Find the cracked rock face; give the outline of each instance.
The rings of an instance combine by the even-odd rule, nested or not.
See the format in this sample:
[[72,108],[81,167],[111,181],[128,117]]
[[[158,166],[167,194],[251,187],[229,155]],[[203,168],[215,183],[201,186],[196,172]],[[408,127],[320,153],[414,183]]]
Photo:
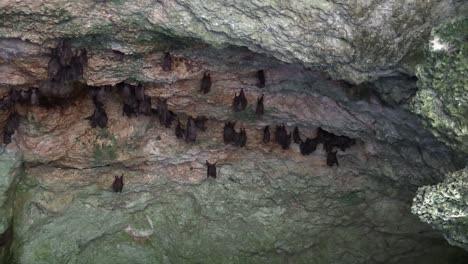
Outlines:
[[450,174],[442,183],[432,186],[426,186],[419,188],[416,196],[413,201],[412,212],[417,215],[421,220],[430,224],[438,229],[443,231],[446,238],[450,244],[459,246],[468,251],[468,169],[464,169]]
[[466,33],[468,29],[468,17],[461,17],[455,19],[440,26],[433,30],[430,43],[428,46],[427,55],[424,63],[418,66],[417,75],[419,79],[418,84],[419,90],[413,101],[412,107],[415,112],[422,116],[426,126],[430,128],[436,136],[453,148],[461,152],[468,153],[468,80],[466,77],[468,73],[468,42]]
[[[451,147],[462,153],[468,153],[468,81],[466,77],[468,73],[468,60],[466,54],[468,50],[468,45],[466,33],[468,29],[468,18],[460,17],[441,25],[433,30],[430,43],[427,49],[425,62],[418,66],[417,72],[419,89],[412,102],[412,109],[421,116],[426,127],[430,128],[434,135]],[[443,231],[446,238],[450,244],[456,245],[468,250],[468,228],[467,224],[468,210],[468,197],[467,193],[468,181],[466,169],[448,175],[444,182],[433,186],[427,186],[420,188],[413,202],[412,212],[418,216],[421,220],[430,224],[435,228]]]
[[[207,116],[207,131],[198,133],[196,143],[188,144],[174,137],[174,128],[163,128],[154,116],[139,116],[130,119],[122,115],[122,98],[117,87],[109,87],[104,97],[104,107],[109,118],[108,129],[92,128],[85,118],[93,112],[93,104],[86,92],[73,98],[64,106],[48,109],[39,106],[17,105],[16,109],[21,116],[20,126],[4,152],[25,163],[17,182],[7,181],[2,190],[15,189],[9,215],[2,215],[2,222],[14,224],[14,238],[4,259],[13,263],[247,263],[338,263],[345,259],[350,263],[461,263],[467,254],[456,247],[449,247],[440,235],[418,220],[409,210],[415,187],[440,181],[446,173],[455,169],[452,152],[425,130],[414,115],[399,108],[383,106],[377,96],[356,97],[352,87],[298,65],[290,65],[238,48],[215,49],[203,47],[173,51],[174,65],[169,73],[161,69],[162,51],[143,56],[118,56],[110,50],[88,50],[88,62],[81,81],[91,85],[112,85],[126,79],[142,82],[153,103],[158,98],[168,98],[168,106],[184,124],[188,116]],[[297,124],[303,136],[315,137],[319,126],[338,135],[345,135],[357,140],[356,145],[337,154],[340,166],[328,167],[322,144],[311,156],[302,156],[296,143],[286,151],[276,144],[262,142],[262,127],[285,123],[290,133]],[[46,80],[49,54],[43,48],[30,44],[22,46],[20,40],[5,40],[17,55],[8,65],[21,65],[20,61],[37,62],[36,68],[19,73],[41,80]],[[245,126],[248,137],[246,148],[223,145],[222,137],[224,121],[237,120],[236,130]],[[244,89],[248,102],[247,110],[234,114],[230,108],[233,95]],[[210,72],[213,84],[209,93],[204,95],[199,92],[201,78],[206,71]],[[112,183],[116,175],[125,175],[123,193],[112,193]],[[265,115],[255,116],[255,101],[261,94],[265,94]],[[217,163],[217,179],[207,179],[205,160]],[[257,69],[265,69],[267,87],[258,89],[256,74]]]
[[[21,104],[14,105],[20,121],[9,145],[2,145],[0,155],[0,264],[93,263],[404,263],[465,263],[467,252],[447,244],[442,235],[411,213],[411,202],[418,187],[439,183],[450,173],[465,166],[462,156],[437,139],[408,108],[417,88],[415,77],[387,76],[413,72],[433,23],[467,9],[463,1],[357,1],[352,3],[335,1],[251,1],[239,3],[220,1],[0,1],[0,97],[5,97],[13,89],[19,91],[36,86],[41,94],[56,95],[54,100],[65,103],[55,107]],[[188,117],[207,116],[206,131],[199,131],[194,144],[176,138],[173,126],[165,129],[154,114],[129,118],[122,113],[124,98],[119,82],[143,85],[155,108],[157,99],[167,99],[168,107],[185,126]],[[328,167],[323,143],[311,155],[303,156],[297,143],[284,150],[276,143],[262,143],[263,129],[268,124],[273,139],[275,126],[284,123],[290,133],[297,125],[303,138],[316,136],[319,127],[335,134],[356,139],[356,145],[337,153],[339,166]],[[87,63],[74,86],[49,86],[48,69],[53,47],[67,37],[74,51],[86,49]],[[93,115],[94,107],[89,94],[92,87],[105,87],[102,102],[108,118],[107,128],[92,128],[86,117]],[[226,121],[236,121],[236,132],[245,127],[248,139],[244,148],[223,144],[223,126]],[[427,201],[412,206],[423,220],[434,225],[452,221],[448,229],[455,230],[456,220],[437,216]],[[246,110],[235,113],[231,108],[233,97],[243,88],[248,102]],[[207,71],[212,77],[211,91],[205,95],[200,92],[200,81]],[[124,186],[121,194],[111,191],[115,176],[124,175]],[[166,72],[162,66],[164,52],[169,50],[173,58],[172,69]],[[207,179],[206,161],[217,164],[217,178]],[[264,94],[265,115],[255,115],[255,102]],[[261,69],[265,70],[266,88],[259,88],[256,72]],[[0,110],[0,125],[3,129],[12,110]],[[424,194],[440,197],[431,187],[424,187]],[[385,78],[355,86],[349,84],[373,80],[381,76]],[[449,241],[463,237],[452,232]],[[442,205],[449,201],[438,199]]]
[[161,33],[193,39],[218,46],[231,45],[248,47],[252,51],[269,54],[283,61],[299,63],[329,72],[333,77],[359,83],[382,76],[395,75],[402,72],[412,73],[416,64],[422,60],[422,47],[429,35],[432,25],[446,18],[467,11],[467,5],[462,1],[451,0],[409,1],[390,0],[378,1],[301,1],[249,1],[235,2],[223,0],[208,1],[204,0],[150,1],[146,0],[132,1],[14,1],[2,0],[0,4],[0,36],[23,39],[38,43],[48,43],[60,37],[91,37],[94,45],[101,39],[106,39],[106,47],[133,54],[154,50],[159,47],[168,48],[167,42],[154,42]]

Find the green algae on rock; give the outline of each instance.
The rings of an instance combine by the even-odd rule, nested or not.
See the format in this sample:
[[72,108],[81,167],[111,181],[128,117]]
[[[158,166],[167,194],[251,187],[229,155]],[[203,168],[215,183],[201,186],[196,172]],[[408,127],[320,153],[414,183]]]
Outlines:
[[468,168],[449,174],[444,182],[433,186],[426,186],[419,188],[416,196],[413,201],[412,212],[418,216],[422,221],[430,224],[435,228],[441,230],[450,244],[458,246],[468,250]]
[[417,67],[418,86],[419,90],[414,98],[412,107],[415,112],[423,117],[425,123],[434,133],[438,137],[453,148],[468,154],[468,42],[466,32],[468,32],[468,17],[455,19],[434,29],[431,35],[431,42],[428,46],[425,62]]
[[4,232],[7,228],[10,220],[11,214],[11,208],[6,207],[9,202],[12,186],[20,168],[21,161],[19,157],[14,153],[2,149],[2,153],[0,155],[0,234]]
[[[0,155],[0,237],[8,232],[13,232],[10,228],[12,229],[14,208],[13,204],[14,200],[16,183],[18,182],[18,179],[21,172],[21,159],[18,153],[2,149]],[[9,243],[8,243],[0,247],[0,264],[2,264],[9,259],[11,253],[9,249]]]
[[[28,169],[24,181],[20,184],[15,216],[18,226],[16,233],[18,242],[14,244],[15,260],[19,264],[80,263],[123,264],[131,262],[137,264],[170,263],[224,263],[228,264],[241,263],[340,263],[345,256],[347,263],[372,263],[376,258],[383,261],[396,258],[402,263],[449,263],[449,256],[453,249],[445,250],[443,243],[417,239],[421,226],[417,219],[398,213],[406,206],[400,201],[401,194],[394,193],[380,200],[375,200],[377,192],[379,198],[386,190],[369,190],[363,186],[345,190],[326,179],[320,170],[316,174],[304,173],[302,167],[289,160],[267,159],[260,162],[225,165],[220,168],[221,176],[215,180],[207,180],[201,184],[196,183],[181,185],[173,181],[165,170],[157,170],[157,165],[147,173],[155,180],[143,184],[141,171],[126,171],[126,186],[121,194],[112,193],[109,187],[117,168],[112,166],[85,170],[48,168],[43,166]],[[413,248],[413,255],[406,255],[407,248],[403,244]],[[374,185],[372,178],[366,177],[367,184]],[[246,154],[250,160],[257,156],[252,153]],[[273,172],[268,171],[273,165],[278,169]],[[395,243],[401,246],[387,247]],[[36,181],[41,184],[26,184]],[[362,239],[364,231],[366,239]]]

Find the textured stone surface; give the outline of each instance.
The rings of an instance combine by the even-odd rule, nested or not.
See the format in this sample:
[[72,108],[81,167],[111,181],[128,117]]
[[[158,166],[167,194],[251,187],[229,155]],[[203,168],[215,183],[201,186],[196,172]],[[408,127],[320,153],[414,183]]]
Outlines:
[[7,203],[12,202],[8,199],[10,195],[12,190],[10,188],[14,181],[15,176],[17,176],[20,171],[20,165],[21,159],[14,153],[2,150],[0,156],[0,234],[4,232],[7,228],[10,221],[11,213],[11,204]]
[[[159,64],[162,53],[152,53],[143,58],[124,56],[125,64],[116,59],[111,51],[89,51],[89,64],[85,70],[85,81],[94,85],[109,85],[128,78],[145,83],[146,95],[168,97],[169,106],[184,122],[187,115],[205,115],[209,118],[207,132],[201,132],[195,145],[176,140],[173,129],[163,129],[153,117],[124,118],[121,114],[121,100],[115,88],[106,95],[105,107],[109,117],[108,130],[92,129],[84,118],[92,113],[92,101],[85,95],[70,102],[68,106],[54,109],[18,105],[17,110],[23,117],[19,128],[7,150],[22,152],[26,166],[25,176],[18,186],[15,202],[15,241],[12,252],[15,263],[129,263],[242,263],[338,263],[345,258],[347,263],[461,263],[466,254],[454,247],[449,247],[442,238],[410,213],[410,203],[416,187],[440,181],[445,173],[454,169],[450,150],[424,129],[415,116],[400,109],[382,106],[376,98],[348,98],[349,87],[300,66],[286,65],[242,49],[214,49],[203,47],[174,52],[176,62],[174,71],[163,73]],[[314,136],[318,126],[359,139],[355,147],[337,154],[341,167],[328,168],[322,146],[311,156],[302,156],[294,143],[288,151],[274,145],[261,143],[261,132],[264,124],[286,123],[291,130],[298,123],[304,135]],[[222,144],[222,128],[224,120],[236,120],[247,129],[248,142],[245,150]],[[229,108],[233,96],[242,86],[250,103],[246,112],[233,114]],[[209,70],[213,79],[212,91],[204,96],[198,92],[202,73]],[[114,175],[125,174],[125,185],[123,194],[111,193],[110,188]],[[261,93],[265,94],[266,114],[262,117],[255,117],[253,108],[255,100]],[[205,160],[218,163],[218,179],[206,180]],[[255,70],[265,68],[268,86],[260,91],[256,86]],[[37,48],[38,53],[26,52],[30,61],[48,61]],[[39,81],[46,76],[37,74]]]
[[[319,157],[301,160],[295,154],[293,159],[275,157],[263,152],[258,153],[250,149],[233,153],[227,152],[231,157],[224,159],[218,168],[220,177],[215,180],[205,180],[205,169],[201,158],[197,160],[179,161],[175,157],[162,162],[147,162],[142,166],[128,168],[118,167],[79,170],[50,168],[45,166],[27,170],[27,177],[20,187],[19,197],[26,197],[18,202],[17,219],[21,224],[17,231],[18,242],[15,251],[18,263],[258,263],[340,263],[344,259],[349,263],[461,263],[466,254],[446,246],[408,213],[408,205],[404,202],[406,194],[375,181],[368,175],[351,175],[343,169],[331,170],[325,167]],[[109,188],[114,174],[125,173],[126,185],[122,194],[111,193]],[[306,165],[314,162],[314,173],[309,172]],[[187,152],[195,151],[184,147]],[[178,150],[179,146],[170,146]],[[224,153],[215,153],[222,157]]]
[[446,238],[452,245],[456,245],[468,250],[468,169],[464,169],[451,174],[440,184],[432,186],[426,186],[419,188],[416,196],[413,201],[412,212],[418,216],[421,220],[430,224],[436,228],[443,231]]
[[[4,95],[10,88],[21,89],[34,86],[44,89],[50,52],[60,38],[69,37],[74,47],[88,49],[88,62],[81,81],[90,85],[112,85],[125,80],[133,83],[142,82],[155,103],[157,97],[168,98],[168,105],[184,123],[188,115],[208,117],[207,131],[199,133],[197,143],[189,144],[176,140],[173,129],[163,129],[153,117],[126,118],[122,116],[122,99],[115,88],[109,89],[104,103],[110,120],[107,129],[92,129],[85,118],[93,112],[91,99],[84,93],[63,106],[51,109],[16,105],[22,121],[12,143],[2,149],[0,167],[6,174],[0,178],[0,218],[3,230],[14,215],[14,241],[10,250],[0,249],[0,262],[24,264],[51,263],[426,263],[464,263],[468,254],[459,248],[449,246],[439,233],[410,213],[411,200],[418,186],[434,184],[443,180],[446,174],[459,168],[458,157],[420,124],[418,118],[398,106],[412,98],[414,80],[389,77],[374,83],[378,96],[361,86],[353,87],[332,78],[360,82],[411,70],[422,57],[421,50],[433,24],[465,9],[463,1],[358,1],[352,2],[324,1],[244,1],[237,3],[222,1],[0,1],[0,94]],[[311,156],[302,156],[294,143],[288,151],[260,141],[263,126],[285,123],[290,131],[298,124],[304,136],[314,136],[319,126],[336,134],[357,138],[357,144],[345,152],[338,151],[339,167],[328,168],[322,146]],[[222,125],[226,120],[235,120],[247,130],[248,140],[246,148],[240,149],[222,144]],[[229,109],[233,95],[244,87],[249,103],[246,112],[234,113]],[[208,70],[214,80],[211,92],[204,96],[198,92],[201,76]],[[165,73],[160,66],[164,50],[170,50],[174,58],[174,70]],[[117,194],[110,191],[114,175],[125,175],[124,193]],[[218,179],[206,179],[205,160],[218,163]],[[257,89],[255,72],[264,68],[268,80],[266,89]],[[265,115],[257,118],[254,111],[255,100],[265,93]],[[0,121],[3,127],[8,112],[1,112]],[[24,161],[24,175],[20,174],[20,161]],[[316,68],[332,74],[319,73]]]
[[[12,224],[15,192],[16,183],[18,182],[20,173],[22,172],[21,167],[21,158],[16,151],[8,151],[4,149],[0,149],[0,238]],[[0,247],[0,264],[9,256],[9,243],[7,243]]]
[[414,100],[413,105],[414,111],[423,117],[427,126],[431,128],[434,134],[453,148],[468,154],[468,50],[468,42],[466,33],[468,30],[468,17],[458,18],[433,30],[425,62],[418,67],[417,75],[419,79],[418,84],[419,90]]
[[[159,64],[161,53],[149,54],[147,58],[125,58],[125,63],[112,59],[112,52],[90,52],[88,66],[85,70],[85,81],[91,85],[107,85],[130,79],[145,82],[146,94],[152,96],[155,103],[157,97],[169,98],[169,107],[184,118],[189,114],[193,116],[205,115],[213,122],[211,135],[219,141],[224,120],[238,120],[260,140],[263,125],[285,123],[292,127],[298,124],[305,135],[314,136],[316,127],[321,126],[334,133],[360,139],[366,142],[365,148],[378,159],[389,160],[400,166],[399,170],[380,170],[379,175],[414,185],[418,185],[430,179],[437,181],[441,176],[454,168],[450,150],[435,140],[431,133],[423,129],[415,116],[400,109],[384,107],[372,97],[355,99],[347,96],[349,88],[322,75],[299,66],[285,65],[241,49],[225,49],[221,50],[202,48],[187,50],[173,54],[177,61],[173,72],[163,73]],[[116,137],[109,141],[121,144],[122,160],[126,157],[128,139],[140,139],[155,121],[144,117],[128,120],[121,116],[121,101],[115,88],[108,95],[107,111],[110,119],[109,132],[90,129],[88,122],[84,118],[93,112],[91,100],[85,96],[71,102],[70,107],[53,109],[18,106],[17,109],[27,122],[19,129],[19,133],[15,136],[26,161],[43,163],[55,161],[64,166],[83,168],[95,157],[84,155],[93,152],[94,144],[77,144],[77,138],[86,143],[96,143],[96,137]],[[246,112],[234,113],[230,110],[233,95],[244,87],[249,104]],[[206,70],[210,71],[213,79],[213,91],[205,96],[198,93],[201,76]],[[255,71],[259,68],[266,68],[268,90],[256,88]],[[256,99],[263,93],[265,97],[266,115],[257,118],[254,113]],[[35,57],[30,53],[30,59]]]
[[[217,46],[229,44],[247,47],[256,52],[266,53],[286,62],[298,62],[327,71],[335,77],[358,83],[378,77],[404,72],[412,72],[416,63],[422,59],[421,48],[428,36],[433,24],[452,15],[466,11],[468,6],[462,1],[449,0],[409,1],[392,0],[376,1],[331,1],[319,0],[277,1],[246,1],[236,2],[224,0],[130,1],[66,1],[62,0],[36,1],[21,1],[1,0],[0,5],[0,37],[19,38],[35,42],[51,44],[51,40],[62,37],[89,37],[89,45],[117,49],[127,53],[140,53],[156,49],[166,49],[175,44],[167,42],[167,35],[199,40]],[[176,45],[184,46],[188,42],[181,40]]]
[[399,106],[404,108],[408,108],[408,104],[411,100],[417,91],[416,78],[404,77],[388,77],[386,78],[382,78],[372,83],[371,89],[373,89],[376,93],[387,106]]

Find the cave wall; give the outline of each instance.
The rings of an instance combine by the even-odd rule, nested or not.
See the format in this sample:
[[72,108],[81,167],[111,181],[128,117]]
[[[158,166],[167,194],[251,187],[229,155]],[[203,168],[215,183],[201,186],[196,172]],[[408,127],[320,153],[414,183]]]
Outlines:
[[[423,43],[429,39],[432,25],[466,9],[462,1],[320,2],[228,3],[221,1],[84,1],[70,3],[62,1],[16,2],[5,1],[0,4],[0,91],[3,96],[12,88],[20,90],[36,86],[45,93],[51,49],[62,38],[70,38],[74,49],[86,49],[88,60],[80,82],[87,85],[106,86],[105,107],[109,120],[107,129],[92,128],[85,118],[93,113],[93,104],[86,89],[63,105],[48,109],[38,106],[16,105],[21,121],[12,143],[2,147],[0,190],[0,234],[14,224],[14,240],[0,251],[0,263],[197,263],[463,263],[467,253],[447,244],[441,234],[411,214],[411,202],[418,187],[442,182],[448,174],[465,166],[463,155],[439,141],[409,109],[417,82],[411,76],[417,63],[423,61]],[[163,128],[154,116],[123,117],[120,90],[114,85],[122,81],[143,84],[153,103],[159,98],[168,98],[169,107],[185,123],[188,116],[208,116],[207,131],[199,133],[196,143],[188,144],[175,138],[174,127]],[[338,151],[339,167],[328,167],[322,144],[311,156],[302,156],[296,143],[286,150],[273,143],[262,144],[262,130],[265,125],[273,126],[285,123],[290,133],[297,124],[304,136],[314,137],[318,127],[356,139],[358,144],[345,151]],[[248,141],[246,148],[225,146],[222,141],[222,126],[231,119],[247,129]],[[242,87],[250,104],[244,112],[233,113],[230,108],[233,96]],[[212,91],[204,96],[199,91],[201,77],[207,70],[213,78]],[[114,176],[124,174],[125,178],[124,192],[115,194],[111,189]],[[206,160],[218,163],[218,179],[206,179]],[[167,49],[174,58],[174,67],[169,73],[162,70],[161,63]],[[265,115],[256,117],[254,105],[260,94],[265,94]],[[268,87],[259,90],[255,72],[265,68]],[[3,125],[9,111],[1,111]],[[355,86],[349,83],[375,81]],[[61,93],[64,87],[54,87]]]
[[464,169],[450,174],[442,183],[432,186],[424,186],[419,188],[416,196],[413,201],[412,212],[417,215],[423,221],[429,223],[438,229],[443,231],[446,238],[450,243],[468,250],[468,216],[467,212],[468,204],[468,169]]
[[414,73],[414,67],[423,59],[422,48],[428,39],[432,27],[449,17],[465,13],[468,8],[464,1],[451,0],[411,1],[323,1],[252,1],[236,3],[224,0],[198,1],[150,1],[146,0],[132,1],[102,1],[90,0],[75,2],[60,0],[36,1],[11,1],[5,0],[0,3],[0,36],[25,39],[37,43],[52,45],[51,41],[64,37],[90,36],[109,40],[103,45],[129,53],[139,53],[167,46],[165,41],[158,37],[161,33],[198,40],[218,47],[227,45],[244,46],[256,52],[269,54],[283,61],[299,63],[329,72],[335,79],[344,79],[354,83],[358,83],[400,73]]
[[0,264],[10,259],[11,248],[12,242],[14,221],[13,220],[14,208],[13,204],[15,199],[16,187],[23,172],[23,169],[21,165],[22,161],[17,152],[9,152],[2,149],[0,156]]
[[424,62],[418,66],[417,74],[419,90],[414,99],[412,105],[412,109],[421,116],[424,121],[426,126],[432,130],[434,134],[452,148],[464,153],[468,153],[468,80],[466,76],[468,73],[468,43],[467,39],[468,23],[468,17],[465,16],[454,19],[434,29],[431,35],[431,39],[426,50],[426,58]]
[[[144,81],[145,91],[155,102],[158,97],[168,98],[169,106],[184,123],[188,115],[208,117],[207,131],[199,133],[196,144],[188,144],[175,138],[173,128],[162,127],[154,116],[122,117],[122,100],[117,87],[108,87],[105,98],[105,108],[109,117],[108,129],[92,128],[85,118],[93,112],[93,103],[87,92],[72,99],[64,106],[48,109],[39,106],[17,105],[21,123],[12,143],[6,146],[5,153],[21,153],[21,160],[25,163],[24,174],[17,185],[14,209],[15,237],[10,256],[17,263],[151,263],[155,261],[163,263],[332,263],[345,259],[350,263],[456,263],[466,257],[461,251],[447,246],[442,237],[410,213],[410,204],[416,187],[437,182],[457,167],[452,160],[453,153],[423,128],[417,117],[402,109],[382,105],[377,97],[359,98],[349,96],[348,86],[299,65],[289,65],[244,49],[198,47],[173,52],[175,63],[172,71],[166,74],[161,68],[162,52],[148,54],[144,57],[117,56],[111,51],[88,51],[88,64],[83,75],[86,82],[95,85],[110,85],[133,76]],[[290,131],[298,124],[304,136],[315,136],[318,125],[336,134],[351,136],[359,142],[351,148],[338,153],[339,167],[328,168],[322,145],[310,156],[302,156],[296,143],[287,151],[273,143],[262,144],[262,126],[285,123]],[[222,141],[222,126],[227,120],[235,120],[248,131],[247,148],[225,146]],[[233,94],[243,87],[250,103],[244,112],[234,113],[230,110]],[[199,92],[200,78],[208,70],[213,78],[212,91],[204,96]],[[126,183],[123,193],[114,193],[110,188],[115,175],[123,175]],[[205,160],[218,163],[218,179],[206,179]],[[255,115],[254,106],[259,94],[265,94],[266,114],[260,117]],[[259,90],[255,73],[259,67],[265,68],[268,87]],[[28,60],[47,62],[48,54],[28,53]]]
[[[419,114],[425,125],[442,141],[454,149],[464,154],[468,153],[467,142],[468,108],[468,81],[466,77],[468,73],[467,40],[468,17],[459,17],[441,25],[434,29],[431,35],[431,40],[426,49],[426,61],[418,66],[417,72],[419,89],[412,103],[412,110]],[[468,180],[465,169],[448,174],[445,180],[440,184],[420,187],[413,202],[412,212],[418,216],[421,220],[430,224],[435,228],[443,231],[444,235],[450,244],[467,249],[468,240],[467,213],[468,198],[467,194],[468,186]]]

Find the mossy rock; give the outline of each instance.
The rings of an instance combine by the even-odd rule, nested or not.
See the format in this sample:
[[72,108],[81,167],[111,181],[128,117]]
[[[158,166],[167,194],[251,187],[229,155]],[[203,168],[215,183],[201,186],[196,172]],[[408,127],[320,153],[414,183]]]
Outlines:
[[455,245],[468,250],[468,217],[466,213],[468,206],[468,168],[452,173],[448,174],[446,180],[438,185],[430,186],[424,186],[418,189],[417,193],[413,201],[412,213],[418,216],[423,221],[430,224],[435,228],[441,230],[450,244]]
[[468,17],[454,19],[448,23],[435,28],[432,33],[432,39],[426,50],[425,62],[417,67],[417,73],[418,81],[417,85],[419,89],[412,103],[412,110],[423,118],[425,124],[442,140],[453,148],[468,154],[468,77],[468,38],[467,34],[468,30]]

